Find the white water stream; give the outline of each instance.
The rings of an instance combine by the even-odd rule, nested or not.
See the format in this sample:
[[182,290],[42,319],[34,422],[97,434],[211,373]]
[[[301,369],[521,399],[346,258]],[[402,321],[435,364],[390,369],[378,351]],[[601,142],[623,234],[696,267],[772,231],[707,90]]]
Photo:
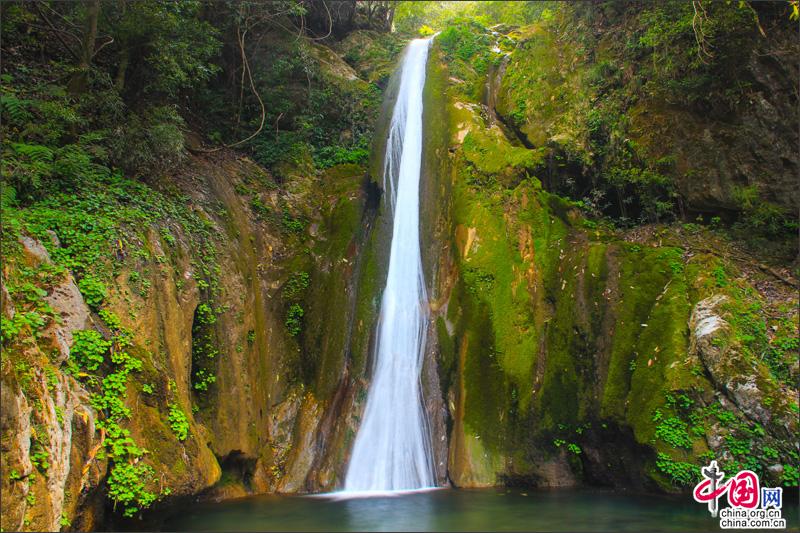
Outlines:
[[410,43],[403,60],[398,97],[393,111],[385,155],[383,185],[393,218],[393,230],[387,281],[381,304],[375,365],[364,414],[356,438],[345,481],[345,493],[411,490],[432,487],[435,483],[429,434],[420,391],[420,377],[428,318],[428,303],[421,262],[419,219],[419,186],[421,166],[423,90],[430,39],[418,39]]

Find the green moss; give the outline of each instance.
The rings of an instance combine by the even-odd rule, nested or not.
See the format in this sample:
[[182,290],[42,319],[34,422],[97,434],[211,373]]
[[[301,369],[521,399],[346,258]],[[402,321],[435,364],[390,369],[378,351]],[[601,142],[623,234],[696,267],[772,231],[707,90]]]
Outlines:
[[435,41],[439,47],[444,58],[447,62],[450,75],[461,81],[454,87],[454,91],[476,102],[480,100],[485,88],[485,79],[491,65],[496,63],[500,58],[499,54],[495,54],[492,49],[494,39],[489,30],[475,20],[459,19],[452,21],[450,25],[442,31]]
[[[715,258],[671,246],[624,242],[614,227],[582,219],[575,202],[544,191],[533,176],[544,154],[511,145],[486,126],[473,107],[460,103],[464,96],[450,87],[448,110],[450,153],[435,178],[448,187],[450,200],[444,217],[450,229],[450,246],[458,275],[447,301],[447,321],[440,317],[435,325],[440,349],[441,384],[446,398],[454,391],[463,408],[463,451],[475,471],[496,460],[512,462],[517,472],[532,468],[529,458],[555,439],[572,443],[571,464],[576,476],[582,476],[583,466],[577,458],[591,448],[592,431],[584,435],[588,443],[575,437],[594,424],[634,435],[629,447],[645,446],[644,473],[667,490],[690,481],[690,474],[709,451],[704,439],[710,415],[698,412],[700,400],[714,388],[689,353],[689,314],[699,299],[721,292],[735,296],[729,263],[720,268]],[[583,82],[580,61],[550,79],[544,74],[578,53],[572,49],[534,73],[521,93],[535,108],[523,120],[539,123],[545,139],[582,149],[581,117],[565,115],[558,106],[582,107],[586,102],[561,102],[557,91]],[[763,336],[764,324],[749,317],[741,305],[734,328],[745,344],[748,362]],[[554,35],[540,35],[542,29],[534,29],[526,46],[519,48],[512,59],[522,64],[527,46],[557,53]],[[758,386],[769,394],[776,392],[774,370],[762,364],[757,373]],[[449,75],[434,44],[429,77]],[[749,436],[740,427],[731,449],[743,450]],[[793,329],[777,324],[780,337],[790,339]],[[776,342],[776,358],[784,357],[777,351],[794,344],[788,340]],[[537,84],[544,84],[544,94],[525,93]],[[736,458],[743,465],[752,463],[752,457]],[[454,378],[463,378],[463,397]],[[438,133],[440,123],[428,126]],[[776,449],[783,462],[790,460]],[[685,242],[664,238],[664,242]]]
[[188,419],[183,411],[177,403],[173,403],[169,405],[169,410],[168,419],[170,426],[178,441],[184,441],[188,438],[189,432],[189,424]]
[[581,125],[581,115],[588,111],[591,99],[584,81],[585,71],[577,50],[572,47],[566,48],[559,45],[558,29],[547,23],[540,23],[529,29],[527,37],[514,50],[502,81],[497,103],[498,111],[512,123],[514,127],[523,132],[532,145],[543,148],[550,139],[556,138],[563,145],[577,147],[584,143],[584,134]]
[[372,238],[366,245],[364,252],[363,263],[358,288],[355,317],[352,355],[354,372],[361,376],[366,371],[367,353],[370,337],[378,316],[380,301],[380,297],[383,285],[382,268],[376,252],[376,244]]
[[525,269],[516,244],[508,237],[517,237],[513,232],[509,232],[503,210],[505,201],[503,194],[499,190],[488,193],[459,184],[455,187],[457,196],[454,201],[454,222],[476,228],[474,242],[460,263],[466,291],[485,304],[491,317],[497,351],[504,369],[522,382],[530,375],[532,360],[531,354],[535,352],[536,331],[531,327],[531,313],[527,281],[520,273]]
[[[330,193],[338,199],[328,211],[324,212],[322,228],[328,239],[318,241],[314,250],[318,256],[328,258],[329,265],[311,265],[313,283],[309,283],[303,302],[308,311],[304,317],[305,329],[303,343],[304,381],[319,398],[325,398],[332,394],[340,376],[339,369],[343,367],[350,330],[351,313],[350,294],[357,259],[356,252],[361,236],[360,225],[364,205],[359,190],[362,171],[359,167],[339,168],[336,176],[329,176],[329,186],[336,192]],[[331,309],[340,310],[335,315],[331,315]]]
[[384,86],[396,68],[397,57],[405,44],[403,37],[395,33],[381,33],[369,30],[357,30],[348,34],[342,42],[338,43],[338,49],[344,60],[354,68],[362,78],[374,83]]
[[493,323],[486,305],[478,302],[471,303],[464,310],[464,322],[467,326],[463,335],[459,337],[459,343],[466,343],[466,351],[464,367],[462,371],[465,383],[465,408],[464,423],[470,427],[473,434],[480,437],[486,447],[493,450],[500,449],[506,437],[508,410],[508,384],[499,359],[500,355],[496,350]]
[[526,148],[513,146],[496,130],[488,131],[476,128],[466,135],[463,142],[463,153],[466,161],[473,165],[480,173],[490,176],[499,174],[505,185],[513,184],[513,179],[520,180],[530,174],[544,162],[544,154],[542,150],[530,150]]

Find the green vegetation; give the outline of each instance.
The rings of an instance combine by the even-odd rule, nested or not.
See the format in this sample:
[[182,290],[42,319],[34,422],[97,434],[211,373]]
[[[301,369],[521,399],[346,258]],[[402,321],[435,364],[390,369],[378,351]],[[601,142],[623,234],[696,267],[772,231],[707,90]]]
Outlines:
[[[109,457],[108,496],[125,516],[134,516],[160,496],[154,489],[155,469],[147,461],[147,451],[135,442],[126,426],[131,423],[132,411],[126,403],[129,380],[144,367],[132,333],[122,325],[122,320],[103,306],[120,293],[115,278],[121,270],[150,257],[147,229],[172,223],[196,248],[200,259],[196,267],[211,278],[215,268],[214,245],[207,219],[189,206],[185,198],[173,193],[161,192],[112,170],[114,149],[104,131],[92,129],[110,118],[90,116],[84,102],[74,98],[57,85],[45,85],[43,80],[19,72],[12,89],[10,75],[4,75],[2,84],[21,101],[12,117],[11,104],[4,100],[4,135],[21,141],[3,145],[12,162],[3,174],[3,224],[2,253],[12,274],[3,281],[18,309],[12,321],[3,316],[3,360],[19,360],[23,346],[36,346],[40,331],[60,320],[44,300],[55,285],[62,283],[68,272],[77,278],[82,297],[99,315],[112,335],[108,338],[96,330],[74,331],[69,360],[64,370],[79,378],[91,393],[91,404],[103,415],[96,425],[106,433],[103,447],[97,455]],[[43,244],[52,262],[27,263],[19,240],[23,235],[33,237]],[[129,278],[145,296],[149,282],[132,274]],[[35,459],[41,468],[48,466],[44,449]],[[36,127],[14,120],[39,120]],[[79,143],[63,145],[70,138],[79,138]],[[57,410],[56,418],[63,422],[63,412]],[[24,385],[27,370],[20,373]],[[162,226],[162,234],[172,235]],[[4,24],[12,22],[4,16]]]
[[303,296],[309,285],[310,278],[308,272],[295,272],[290,277],[284,286],[283,291],[283,296],[288,302],[299,298]]
[[[343,391],[363,406],[369,347],[380,301],[388,220],[381,204],[378,114],[399,55],[409,37],[437,33],[427,71],[421,228],[441,391],[448,410],[449,472],[464,485],[537,480],[543,459],[561,462],[579,480],[590,480],[600,466],[615,482],[641,474],[665,490],[684,490],[698,480],[698,467],[714,456],[726,471],[750,468],[770,483],[797,486],[800,456],[785,434],[796,418],[798,307],[786,296],[797,275],[772,250],[793,249],[798,223],[785,177],[797,165],[783,100],[794,98],[783,61],[797,46],[785,39],[790,4],[662,2],[631,11],[620,3],[462,2],[376,2],[340,3],[333,15],[318,1],[245,2],[90,2],[4,2],[0,114],[3,166],[0,186],[3,311],[0,319],[3,386],[26,397],[30,410],[30,475],[3,464],[14,497],[34,508],[22,524],[43,529],[44,482],[63,457],[50,448],[52,432],[79,426],[83,411],[63,406],[64,388],[88,390],[98,435],[72,444],[92,446],[87,491],[102,487],[121,516],[134,518],[177,486],[182,498],[213,483],[229,444],[258,457],[257,468],[279,479],[297,472],[290,462],[306,456],[296,439],[312,418],[326,421],[312,441],[331,435],[313,468],[344,460],[354,429],[327,431]],[[697,303],[715,294],[728,298],[718,311],[728,324],[712,341],[722,360],[721,371],[694,349],[690,317]],[[241,426],[225,420],[231,401],[253,401],[241,409]],[[65,346],[62,326],[87,317]],[[278,428],[267,445],[262,435],[267,418]],[[241,435],[202,436],[245,425]],[[68,528],[75,516],[52,517]]]
[[105,340],[96,330],[84,330],[73,332],[74,343],[71,348],[70,353],[75,362],[91,371],[96,371],[104,361],[104,356],[108,351],[113,342]]
[[[747,115],[746,104],[760,82],[745,57],[773,53],[782,47],[789,27],[788,10],[749,2],[732,5],[712,3],[696,11],[692,4],[676,1],[643,6],[633,16],[619,4],[553,4],[534,23],[515,32],[518,43],[510,57],[497,99],[497,111],[527,145],[548,150],[548,190],[582,201],[589,212],[613,217],[619,225],[669,221],[686,216],[686,208],[708,212],[723,204],[739,212],[737,218],[708,215],[700,218],[759,248],[770,248],[787,256],[795,247],[797,216],[787,203],[765,190],[776,185],[783,170],[778,166],[757,171],[776,174],[775,181],[752,175],[743,187],[730,176],[713,173],[722,160],[734,160],[735,147],[715,158],[709,157],[710,143],[702,138],[704,128],[712,127],[713,135],[725,135],[736,147],[747,143],[747,134],[741,126],[724,126],[718,121],[732,114]],[[722,182],[724,191],[714,191],[714,201],[698,197],[688,185],[713,174]],[[772,124],[778,134],[765,154],[789,134],[785,121]],[[776,28],[766,41],[766,25]]]
[[302,331],[303,323],[302,319],[305,313],[303,308],[298,304],[292,304],[289,308],[286,316],[285,325],[288,331],[291,336],[297,336]]
[[206,393],[212,384],[216,382],[215,367],[218,364],[216,360],[220,352],[218,345],[216,330],[214,326],[218,320],[216,314],[209,303],[203,302],[196,307],[192,328],[192,365],[191,382],[193,390],[198,393]]
[[110,345],[109,358],[112,364],[111,370],[103,377],[97,391],[91,395],[91,404],[99,411],[105,413],[105,419],[98,421],[98,426],[106,431],[106,438],[104,442],[105,453],[112,463],[108,477],[108,494],[115,504],[122,506],[123,515],[131,517],[154,502],[158,495],[147,489],[148,481],[153,478],[154,470],[150,465],[139,462],[147,452],[135,443],[129,430],[122,427],[122,422],[131,417],[131,411],[125,404],[130,373],[142,370],[142,361],[128,353],[133,343],[131,332],[120,325],[120,319],[112,313],[104,312],[104,320],[113,333]]
[[669,456],[663,453],[659,453],[656,460],[656,465],[659,471],[667,475],[670,480],[674,485],[683,486],[690,486],[695,484],[700,478],[698,466],[694,464],[674,460]]
[[[701,224],[652,226],[653,238],[636,237],[639,223],[672,220],[677,214],[678,191],[674,181],[674,161],[665,156],[654,160],[632,142],[621,142],[627,127],[624,107],[609,108],[589,82],[614,73],[587,72],[587,53],[594,43],[571,23],[581,10],[565,5],[511,36],[520,41],[505,71],[498,109],[514,130],[500,132],[477,104],[485,95],[459,82],[460,55],[474,59],[479,36],[461,37],[460,21],[443,30],[439,56],[448,69],[441,76],[449,78],[451,158],[443,175],[452,175],[452,246],[459,273],[448,302],[448,328],[437,327],[442,360],[444,394],[459,394],[458,379],[465,388],[463,430],[467,438],[480,438],[482,452],[463,451],[462,461],[488,468],[499,456],[512,459],[517,473],[526,471],[528,458],[539,452],[539,441],[566,448],[574,458],[590,447],[608,462],[602,438],[582,426],[631,428],[636,444],[651,447],[655,457],[644,472],[668,491],[691,485],[709,453],[706,434],[720,430],[726,469],[750,468],[768,476],[767,466],[795,460],[775,431],[752,424],[741,413],[719,412],[719,417],[732,417],[723,430],[716,429],[716,414],[704,405],[713,385],[702,368],[686,364],[689,334],[687,323],[693,306],[701,299],[721,291],[746,304],[735,311],[734,327],[741,342],[758,344],[746,354],[759,353],[773,378],[788,377],[783,348],[796,345],[797,327],[785,329],[756,305],[757,327],[740,323],[758,296],[728,260],[710,260],[693,249],[711,235]],[[576,176],[588,169],[606,174],[590,178],[595,189],[605,180],[615,188],[573,194],[567,187],[582,186]],[[606,131],[606,119],[622,120],[609,137],[586,143],[586,118],[599,135]],[[719,217],[711,221],[715,239],[730,239]],[[796,315],[790,309],[770,311],[789,324]],[[774,384],[758,381],[769,405]],[[575,38],[584,46],[565,49],[562,42]],[[610,83],[607,94],[618,96],[622,86]],[[578,476],[586,460],[569,463]],[[581,428],[573,445],[567,427]],[[772,451],[770,457],[753,452],[765,446]],[[552,191],[582,199],[567,202]],[[672,236],[692,235],[690,243]],[[613,218],[586,220],[583,215]],[[622,88],[638,91],[636,83]],[[452,361],[460,350],[462,362]]]
[[169,411],[168,418],[170,426],[178,441],[184,441],[188,438],[189,432],[189,424],[188,419],[185,414],[177,403],[171,403],[169,406]]
[[301,303],[309,287],[310,275],[306,272],[294,272],[289,278],[284,285],[282,291],[282,296],[285,302],[290,303],[286,314],[285,325],[289,334],[294,337],[300,334],[303,328],[303,319],[305,311]]
[[453,21],[442,31],[437,40],[449,65],[450,73],[464,83],[459,85],[459,90],[472,99],[479,100],[483,91],[490,65],[496,64],[501,57],[492,51],[494,40],[482,25],[469,19],[458,19]]
[[653,422],[659,422],[655,430],[655,437],[659,438],[671,446],[676,448],[681,447],[690,449],[692,444],[691,438],[689,437],[688,430],[686,423],[676,417],[671,416],[664,418],[660,410],[657,410],[653,417]]
[[78,285],[86,303],[93,308],[98,309],[106,295],[106,288],[104,284],[93,277],[87,276],[79,281]]
[[397,31],[411,34],[430,35],[437,30],[445,30],[453,25],[454,21],[470,19],[486,27],[498,24],[515,25],[531,24],[540,18],[550,16],[550,10],[553,6],[553,2],[523,1],[510,2],[506,1],[487,0],[489,1],[411,1],[399,2],[395,10],[394,23]]
[[156,499],[156,495],[147,490],[147,481],[153,478],[153,468],[146,464],[120,463],[110,471],[108,478],[108,496],[117,504],[121,505],[123,509],[123,516],[132,517],[141,510],[151,505]]

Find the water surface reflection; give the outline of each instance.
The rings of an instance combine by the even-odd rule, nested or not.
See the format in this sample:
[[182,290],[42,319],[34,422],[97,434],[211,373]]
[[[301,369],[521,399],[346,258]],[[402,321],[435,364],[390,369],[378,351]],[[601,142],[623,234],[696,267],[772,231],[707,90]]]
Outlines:
[[[480,490],[436,490],[389,497],[357,498],[278,496],[262,496],[214,504],[204,503],[179,510],[162,524],[164,530],[235,531],[584,531],[719,531],[718,522],[711,518],[705,507],[684,496],[660,496],[592,490],[531,491],[504,489],[484,489]],[[783,505],[789,531],[798,529],[797,495],[787,494]]]

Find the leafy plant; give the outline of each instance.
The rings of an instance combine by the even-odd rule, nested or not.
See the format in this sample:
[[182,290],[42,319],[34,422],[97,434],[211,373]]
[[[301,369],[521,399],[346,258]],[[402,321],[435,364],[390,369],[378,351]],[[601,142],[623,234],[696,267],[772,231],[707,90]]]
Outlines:
[[263,203],[259,197],[253,196],[250,201],[250,206],[255,215],[259,218],[263,220],[267,220],[272,210],[267,205]]
[[78,282],[79,288],[87,304],[96,309],[101,305],[106,296],[107,292],[106,286],[99,280],[92,276],[86,276]]
[[288,331],[291,336],[297,336],[302,330],[302,319],[304,315],[304,309],[298,304],[292,304],[288,311],[285,325]]
[[294,300],[303,294],[309,285],[310,277],[307,272],[297,272],[292,274],[285,284],[282,291],[283,297],[287,300]]
[[688,486],[694,484],[699,477],[699,468],[694,464],[676,461],[669,456],[663,453],[657,453],[656,466],[658,470],[667,475],[671,482],[676,485],[683,486]]
[[664,418],[657,409],[652,421],[660,421],[655,430],[655,436],[673,447],[691,448],[692,442],[688,432],[688,428],[685,422],[676,417],[668,417]]
[[45,319],[37,311],[29,311],[16,313],[12,319],[8,319],[5,315],[0,316],[0,331],[2,335],[2,339],[4,343],[9,343],[18,338],[22,332],[26,331],[32,335],[37,333],[45,324]]
[[196,373],[193,378],[193,388],[197,391],[203,392],[207,391],[210,385],[216,382],[216,376],[213,374],[203,369],[199,369]]
[[215,331],[213,327],[217,320],[216,314],[210,304],[203,302],[197,307],[192,328],[192,369],[191,380],[192,388],[198,392],[206,392],[216,380],[213,370],[213,361],[219,353]]
[[169,412],[168,419],[171,428],[176,437],[180,441],[184,441],[188,438],[189,428],[189,423],[185,414],[178,405],[176,402],[169,405]]
[[50,456],[49,452],[40,444],[37,439],[32,447],[30,455],[30,460],[32,465],[42,472],[46,472],[49,468],[50,464],[48,460]]
[[781,481],[783,485],[791,487],[797,487],[800,483],[800,470],[797,466],[790,464],[783,464],[783,471]]
[[147,483],[153,476],[154,472],[151,466],[143,463],[133,464],[126,462],[115,462],[107,480],[109,497],[116,503],[123,505],[123,516],[132,517],[141,509],[150,506],[156,499],[156,494],[147,490]]
[[301,233],[305,230],[306,224],[302,219],[296,218],[294,217],[286,211],[284,211],[282,222],[283,227],[288,231],[294,233]]
[[80,330],[72,332],[74,341],[70,351],[71,357],[80,365],[91,371],[97,370],[101,364],[102,365],[113,342],[104,339],[100,333],[95,330]]

